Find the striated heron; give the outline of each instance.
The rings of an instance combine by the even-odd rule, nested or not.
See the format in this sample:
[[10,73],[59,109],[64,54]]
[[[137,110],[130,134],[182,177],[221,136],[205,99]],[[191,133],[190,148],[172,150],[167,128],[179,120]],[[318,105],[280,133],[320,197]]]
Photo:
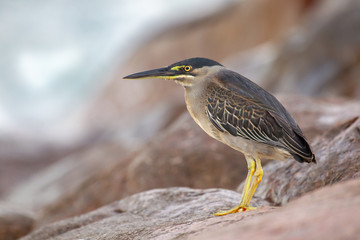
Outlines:
[[214,215],[221,215],[254,209],[249,205],[258,185],[262,179],[263,173],[260,158],[283,160],[292,156],[297,162],[311,162],[316,163],[315,157],[301,130],[293,118],[275,97],[242,75],[227,69],[216,61],[204,58],[191,58],[173,64],[167,67],[136,73],[123,78],[128,79],[160,78],[173,80],[183,86],[185,90],[185,98],[187,109],[197,124],[209,135],[219,141],[244,154],[247,162],[248,172],[242,194],[240,204],[230,210],[218,212]]

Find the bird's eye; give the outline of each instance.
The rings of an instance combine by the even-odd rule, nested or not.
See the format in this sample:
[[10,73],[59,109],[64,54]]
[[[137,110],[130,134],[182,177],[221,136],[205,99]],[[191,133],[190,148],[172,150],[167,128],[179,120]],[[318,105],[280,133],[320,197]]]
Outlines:
[[191,70],[191,66],[185,66],[184,69],[187,73],[188,72]]

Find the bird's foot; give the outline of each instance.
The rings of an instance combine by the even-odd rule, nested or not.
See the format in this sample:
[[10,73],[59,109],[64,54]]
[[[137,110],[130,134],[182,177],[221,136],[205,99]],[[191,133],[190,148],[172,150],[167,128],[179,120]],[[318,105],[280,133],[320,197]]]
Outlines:
[[223,216],[229,214],[240,212],[249,211],[249,210],[253,210],[257,209],[257,207],[253,207],[249,206],[246,207],[244,206],[239,205],[227,211],[220,211],[213,214],[213,215],[218,216]]

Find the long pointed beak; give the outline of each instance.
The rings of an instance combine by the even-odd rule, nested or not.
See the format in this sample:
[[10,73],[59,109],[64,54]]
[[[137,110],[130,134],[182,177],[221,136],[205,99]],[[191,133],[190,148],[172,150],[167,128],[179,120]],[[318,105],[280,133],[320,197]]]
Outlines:
[[169,70],[168,66],[163,68],[155,69],[141,72],[135,73],[124,77],[124,79],[142,79],[155,78],[170,79],[177,75],[177,72],[173,70]]

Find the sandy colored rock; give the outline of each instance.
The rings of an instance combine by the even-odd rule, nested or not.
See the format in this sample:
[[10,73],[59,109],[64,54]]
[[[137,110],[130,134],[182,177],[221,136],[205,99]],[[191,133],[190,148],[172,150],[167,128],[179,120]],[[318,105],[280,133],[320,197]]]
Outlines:
[[213,227],[200,236],[190,239],[203,240],[221,240],[244,239],[261,239],[272,240],[285,239],[289,240],[306,239],[314,240],[323,239],[335,240],[352,239],[360,239],[360,217],[358,213],[360,210],[360,179],[357,178],[353,180],[340,183],[311,192],[296,200],[270,213],[257,216],[233,223],[221,229]]
[[351,97],[352,98],[360,98],[360,86],[359,82],[360,74],[359,68],[360,64],[359,60],[360,50],[360,32],[353,29],[360,29],[360,16],[358,13],[360,6],[360,2],[356,0],[346,0],[342,1],[332,0],[326,0],[324,1],[318,1],[314,8],[293,31],[283,43],[281,43],[277,51],[274,62],[268,67],[269,71],[265,76],[266,80],[262,81],[267,89],[280,92],[294,92],[318,97],[331,95]]
[[[169,127],[141,149],[130,154],[121,143],[100,143],[78,153],[69,156],[41,172],[17,188],[8,196],[7,200],[15,202],[36,210],[39,215],[39,225],[90,211],[104,205],[135,193],[155,188],[162,188],[178,186],[184,186],[196,188],[210,188],[214,187],[235,189],[245,177],[247,172],[246,162],[242,154],[207,136],[196,124],[191,118],[188,113],[184,113]],[[279,98],[294,116],[306,135],[311,139],[327,130],[332,126],[340,123],[346,119],[356,116],[360,113],[360,103],[355,101],[305,99],[299,96],[279,96]],[[275,186],[268,186],[266,179],[273,176],[277,169],[269,170],[265,167],[264,180],[259,187],[259,194],[263,186],[266,191],[262,197],[274,194],[279,199],[286,199],[283,193],[269,193]],[[305,164],[297,164],[293,159],[285,164],[293,164],[287,168],[290,174],[298,169],[312,167]],[[319,148],[329,148],[327,140],[319,142]],[[294,182],[293,191],[297,192],[302,189]],[[274,175],[280,177],[289,175],[282,172]],[[314,185],[310,190],[323,185]],[[278,168],[282,163],[274,163]],[[355,150],[348,147],[348,151]],[[325,154],[325,152],[320,152],[316,154]],[[267,165],[265,160],[262,165]]]
[[[317,139],[312,146],[316,156],[317,164],[301,164],[295,161],[273,162],[264,167],[264,175],[263,180],[256,191],[255,196],[268,200],[274,205],[285,204],[295,198],[300,196],[309,191],[337,182],[360,177],[360,117],[356,117],[338,126],[336,126]],[[239,186],[238,190],[242,190],[242,186]]]
[[[232,191],[219,189],[197,190],[186,188],[157,189],[134,195],[94,211],[90,213],[44,226],[23,238],[23,240],[37,240],[54,239],[59,240],[82,239],[103,239],[107,240],[118,239],[153,239],[157,240],[184,239],[219,239],[224,240],[229,239],[245,239],[249,238],[258,239],[357,239],[360,235],[360,219],[357,213],[360,209],[360,183],[359,178],[354,180],[327,187],[308,194],[296,200],[281,208],[262,207],[258,210],[218,217],[211,215],[214,211],[232,206],[237,203],[240,194]],[[265,202],[255,199],[257,204],[265,204]]]
[[246,162],[242,154],[209,137],[199,126],[197,126],[188,113],[184,113],[168,130],[156,138],[147,146],[141,152],[129,165],[127,177],[129,188],[133,189],[137,191],[142,191],[157,187],[185,186],[197,188],[217,187],[228,188],[233,188],[235,183],[241,181],[246,176],[247,172]]
[[93,112],[89,114],[89,121],[93,121],[93,125],[98,125],[99,118],[103,124],[113,131],[117,130],[111,126],[120,126],[131,122],[135,119],[131,115],[137,115],[143,111],[152,107],[161,102],[176,103],[177,99],[182,99],[183,91],[180,86],[176,86],[173,82],[161,80],[127,81],[121,79],[126,75],[143,70],[161,67],[186,58],[200,56],[211,58],[221,62],[225,57],[267,41],[271,39],[278,39],[297,23],[309,5],[307,0],[297,0],[293,1],[283,0],[274,0],[270,2],[266,0],[247,1],[235,2],[229,7],[211,16],[191,22],[185,19],[177,25],[165,30],[161,33],[155,31],[149,40],[144,35],[144,44],[137,49],[129,59],[118,67],[119,71],[93,105]]
[[311,142],[316,138],[335,126],[340,125],[345,122],[356,117],[360,116],[360,101],[356,100],[351,100],[340,98],[325,98],[321,99],[315,98],[311,98],[299,95],[280,94],[276,96],[279,100],[291,114],[301,128],[307,139]]
[[[220,209],[226,209],[236,204],[239,200],[241,195],[233,191],[220,189],[196,190],[187,188],[169,188],[152,190],[134,195],[106,206],[87,214],[74,218],[61,221],[42,227],[26,237],[23,240],[64,239],[77,239],[77,238],[90,239],[170,239],[188,234],[193,224],[200,226],[205,219],[216,218],[211,214]],[[233,215],[232,221],[243,218],[240,216]],[[258,204],[266,204],[266,202],[258,200]],[[253,213],[246,213],[246,215],[253,215]],[[262,212],[270,210],[266,208]]]
[[35,220],[34,219],[33,213],[26,209],[6,202],[0,202],[0,240],[14,240],[19,238],[29,233],[33,229]]
[[247,173],[246,163],[241,154],[210,138],[194,122],[186,112],[168,130],[151,143],[147,145],[140,151],[126,155],[126,151],[119,144],[99,145],[68,157],[39,173],[32,179],[25,183],[8,196],[8,200],[37,210],[39,217],[38,224],[46,223],[86,212],[118,199],[143,191],[161,187],[184,186],[199,188],[219,187],[226,188],[235,188]]
[[[86,149],[82,152],[74,154],[57,162],[44,170],[39,172],[32,178],[18,187],[10,194],[5,198],[10,202],[22,205],[34,210],[38,217],[37,224],[46,223],[69,216],[74,216],[97,208],[102,205],[106,204],[121,196],[121,191],[124,187],[123,176],[123,172],[119,169],[124,169],[128,163],[127,152],[118,144],[109,144],[99,145],[95,148]],[[109,181],[104,181],[103,177],[110,169],[115,171],[115,174],[105,175],[111,179],[112,186],[109,188]],[[97,191],[104,190],[101,194]],[[114,189],[111,192],[107,189]]]

